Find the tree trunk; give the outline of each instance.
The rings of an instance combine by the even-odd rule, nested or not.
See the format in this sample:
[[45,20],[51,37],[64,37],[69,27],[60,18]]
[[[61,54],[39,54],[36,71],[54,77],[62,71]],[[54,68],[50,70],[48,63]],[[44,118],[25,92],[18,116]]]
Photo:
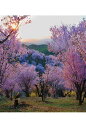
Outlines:
[[18,100],[19,99],[15,99],[14,102],[14,108],[15,108],[19,105]]
[[24,90],[26,97],[29,97],[30,96],[29,89],[31,88],[26,85]]
[[79,100],[79,94],[80,93],[76,92],[76,100]]
[[86,92],[85,90],[84,98],[86,98]]
[[7,89],[5,92],[7,98],[10,98],[9,91]]
[[[82,81],[79,85],[79,83],[75,83],[75,86],[77,90],[75,91],[77,91],[76,94],[77,97],[76,97],[79,101],[79,105],[82,105],[83,101],[84,103],[85,91],[85,84],[86,80]],[[83,93],[84,93],[84,94],[83,95]]]
[[83,105],[81,104],[83,103],[81,99],[79,99],[79,105]]
[[42,101],[45,102],[45,97],[46,96],[42,95]]
[[42,101],[45,102],[45,91],[44,93],[45,89],[44,91],[44,84],[41,88],[41,93]]
[[29,93],[30,92],[26,91],[25,92],[26,97],[30,97]]
[[84,102],[84,98],[85,98],[86,93],[85,91],[82,98],[82,102]]
[[80,92],[79,97],[79,105],[82,105],[83,102],[82,97],[82,92]]
[[39,89],[37,85],[35,85],[37,92],[37,93],[40,98],[40,94]]
[[12,98],[13,94],[13,91],[11,89],[10,98],[12,100],[13,100],[13,96]]

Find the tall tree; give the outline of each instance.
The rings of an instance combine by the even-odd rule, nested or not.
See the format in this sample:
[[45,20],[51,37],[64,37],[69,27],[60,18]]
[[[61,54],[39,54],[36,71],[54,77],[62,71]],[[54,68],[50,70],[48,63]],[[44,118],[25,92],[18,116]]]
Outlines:
[[73,89],[75,90],[77,95],[78,95],[79,105],[80,105],[82,104],[84,100],[84,96],[86,91],[86,65],[84,61],[80,55],[79,52],[78,52],[73,48],[72,50],[72,48],[68,50],[65,54],[65,59],[63,71],[63,75],[66,82],[66,85],[68,85],[68,87]]

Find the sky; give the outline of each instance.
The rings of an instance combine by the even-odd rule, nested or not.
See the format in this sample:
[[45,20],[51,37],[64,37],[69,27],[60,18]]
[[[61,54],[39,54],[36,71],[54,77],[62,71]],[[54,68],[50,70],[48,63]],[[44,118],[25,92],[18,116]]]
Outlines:
[[24,42],[34,42],[32,43],[39,41],[39,40],[48,39],[50,38],[51,34],[49,30],[50,28],[51,27],[55,25],[60,26],[63,24],[68,25],[78,24],[85,16],[31,16],[32,23],[31,21],[31,23],[20,27],[19,32],[19,34],[22,39],[21,41]]

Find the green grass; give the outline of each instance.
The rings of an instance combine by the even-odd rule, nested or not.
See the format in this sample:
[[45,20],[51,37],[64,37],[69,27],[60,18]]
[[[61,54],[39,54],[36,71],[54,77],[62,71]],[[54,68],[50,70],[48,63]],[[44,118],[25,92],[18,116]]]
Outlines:
[[47,98],[46,101],[47,102],[43,102],[42,103],[41,98],[35,97],[31,97],[27,98],[23,98],[19,100],[19,102],[20,104],[24,102],[24,103],[23,107],[21,104],[18,108],[14,109],[13,105],[13,101],[7,100],[9,99],[4,99],[0,100],[0,112],[86,112],[86,99],[85,102],[84,101],[83,105],[79,106],[78,103],[74,97],[68,97],[55,99],[51,98]]

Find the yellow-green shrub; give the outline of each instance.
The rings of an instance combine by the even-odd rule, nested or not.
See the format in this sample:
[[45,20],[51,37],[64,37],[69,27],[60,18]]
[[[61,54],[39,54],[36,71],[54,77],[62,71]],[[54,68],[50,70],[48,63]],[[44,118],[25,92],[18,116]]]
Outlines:
[[36,97],[36,93],[32,92],[31,95],[31,97]]

